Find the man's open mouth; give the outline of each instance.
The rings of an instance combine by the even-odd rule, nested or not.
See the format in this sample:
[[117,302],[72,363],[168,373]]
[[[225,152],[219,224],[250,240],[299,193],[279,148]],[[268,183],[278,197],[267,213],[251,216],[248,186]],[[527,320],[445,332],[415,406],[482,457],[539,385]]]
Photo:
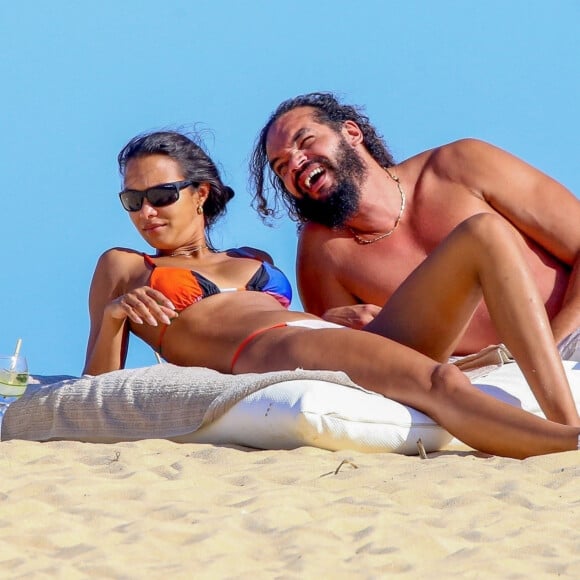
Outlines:
[[308,174],[304,182],[306,188],[311,188],[312,185],[316,183],[316,182],[324,172],[324,169],[321,167],[317,167]]
[[323,176],[327,173],[327,168],[321,162],[311,162],[308,167],[303,168],[301,172],[297,175],[296,184],[298,191],[306,194],[317,193],[322,186]]

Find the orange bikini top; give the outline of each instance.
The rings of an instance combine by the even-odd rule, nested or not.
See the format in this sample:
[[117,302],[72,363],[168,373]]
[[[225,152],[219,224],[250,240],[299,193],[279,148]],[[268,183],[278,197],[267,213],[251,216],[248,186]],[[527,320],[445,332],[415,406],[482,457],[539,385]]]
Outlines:
[[[221,288],[200,273],[182,268],[158,266],[154,263],[151,256],[143,254],[145,262],[151,267],[152,271],[149,284],[153,288],[163,293],[174,305],[179,312],[203,299],[216,294],[235,291],[255,291],[267,293],[276,298],[284,307],[288,308],[292,298],[292,291],[290,283],[283,272],[268,262],[262,262],[259,268],[243,288]],[[258,259],[249,252],[242,249],[232,249],[227,251],[228,255]]]

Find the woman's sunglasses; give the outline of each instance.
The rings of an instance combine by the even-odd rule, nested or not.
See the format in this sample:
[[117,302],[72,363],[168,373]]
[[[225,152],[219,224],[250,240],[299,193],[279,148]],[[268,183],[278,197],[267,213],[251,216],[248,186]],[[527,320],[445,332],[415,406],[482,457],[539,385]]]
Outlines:
[[119,197],[124,209],[130,212],[135,212],[141,210],[143,204],[143,200],[147,199],[152,206],[157,208],[167,206],[176,202],[179,198],[180,194],[180,190],[189,186],[197,187],[198,183],[190,181],[178,181],[159,185],[143,191],[127,189],[119,193]]

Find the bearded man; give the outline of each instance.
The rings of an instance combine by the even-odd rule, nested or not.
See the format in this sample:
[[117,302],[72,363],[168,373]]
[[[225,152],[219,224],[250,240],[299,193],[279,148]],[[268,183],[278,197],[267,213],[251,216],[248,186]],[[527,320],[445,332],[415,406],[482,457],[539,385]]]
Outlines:
[[[475,139],[464,139],[432,149],[396,164],[383,140],[358,106],[343,104],[331,93],[310,93],[285,101],[277,108],[259,134],[249,167],[255,186],[254,206],[265,219],[276,214],[280,200],[300,226],[297,265],[298,290],[305,309],[330,321],[363,329],[415,267],[443,241],[455,227],[471,216],[486,212],[502,216],[514,229],[545,304],[555,339],[566,359],[575,343],[574,334],[580,327],[580,202],[560,183],[502,149]],[[483,302],[465,329],[455,354],[467,355],[499,341]],[[449,280],[449,284],[461,284],[462,280]],[[271,184],[274,198],[267,194]]]

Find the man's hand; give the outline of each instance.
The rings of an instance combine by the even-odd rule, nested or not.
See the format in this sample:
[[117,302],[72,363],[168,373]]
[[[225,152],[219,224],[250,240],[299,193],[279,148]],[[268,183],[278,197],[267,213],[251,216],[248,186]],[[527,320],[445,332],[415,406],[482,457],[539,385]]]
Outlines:
[[323,314],[322,318],[328,321],[359,330],[374,319],[382,308],[373,304],[357,304],[355,305],[342,306],[329,309]]

